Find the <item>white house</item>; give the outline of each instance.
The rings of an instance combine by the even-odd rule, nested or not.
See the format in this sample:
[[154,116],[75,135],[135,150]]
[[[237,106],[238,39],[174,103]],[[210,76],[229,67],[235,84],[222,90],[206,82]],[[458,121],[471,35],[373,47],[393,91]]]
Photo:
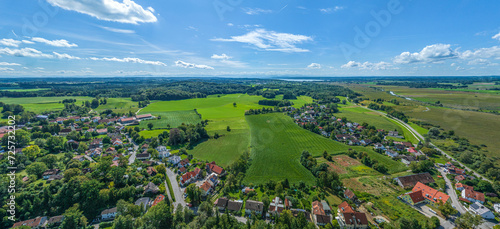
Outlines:
[[494,219],[495,217],[493,213],[487,208],[482,205],[481,203],[477,202],[472,204],[469,207],[469,211],[474,214],[479,215],[483,218],[486,219]]
[[159,152],[159,156],[158,156],[160,159],[169,157],[170,155],[170,149],[168,149],[164,146],[159,146],[155,149]]
[[107,209],[103,211],[102,210],[101,216],[102,220],[109,220],[114,219],[117,213],[117,208],[115,207],[116,208]]
[[172,155],[174,156],[169,157],[168,162],[169,162],[175,165],[179,163],[181,161],[181,157],[177,155]]
[[387,155],[392,158],[399,156],[399,153],[396,152],[392,150],[388,150],[384,153]]

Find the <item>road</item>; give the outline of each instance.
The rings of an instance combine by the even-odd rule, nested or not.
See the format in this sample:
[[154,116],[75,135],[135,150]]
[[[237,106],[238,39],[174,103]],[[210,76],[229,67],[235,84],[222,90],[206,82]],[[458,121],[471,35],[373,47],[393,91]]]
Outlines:
[[439,173],[440,172],[446,183],[446,192],[450,197],[452,201],[452,205],[458,210],[460,214],[465,214],[467,211],[460,202],[457,194],[454,189],[453,185],[450,179],[447,178],[445,171],[444,173],[444,169],[438,168]]
[[443,218],[432,212],[431,213],[431,208],[423,204],[418,205],[414,206],[403,201],[403,203],[404,203],[413,208],[425,216],[429,218],[435,216],[439,219],[440,223],[440,227],[438,228],[445,228],[443,229],[453,228],[455,227],[453,222],[451,220],[447,220]]
[[128,135],[126,136],[129,142],[133,144],[133,151],[128,160],[129,160],[129,164],[130,166],[133,162],[134,163],[136,157],[136,153],[139,147]]
[[168,168],[166,168],[166,173],[171,183],[172,187],[174,193],[173,194],[175,198],[174,207],[175,208],[177,208],[178,205],[181,204],[181,206],[186,206],[186,202],[184,201],[183,192],[181,188],[180,188],[176,178],[176,174],[171,170]]

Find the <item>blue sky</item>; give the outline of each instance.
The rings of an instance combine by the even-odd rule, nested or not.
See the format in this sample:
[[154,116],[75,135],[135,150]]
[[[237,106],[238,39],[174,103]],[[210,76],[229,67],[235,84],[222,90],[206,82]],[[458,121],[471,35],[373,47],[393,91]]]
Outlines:
[[407,1],[387,0],[383,1],[331,0],[300,1],[294,0],[275,1],[215,0],[184,0],[180,1],[164,0],[0,0],[0,76],[236,76],[343,76],[498,75],[500,70],[500,1],[478,2],[474,1]]

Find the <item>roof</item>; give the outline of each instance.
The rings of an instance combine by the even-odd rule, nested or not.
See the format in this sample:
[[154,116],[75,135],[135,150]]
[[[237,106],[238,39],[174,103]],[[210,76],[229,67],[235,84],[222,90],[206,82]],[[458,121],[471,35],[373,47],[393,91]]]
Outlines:
[[263,206],[264,206],[262,202],[255,201],[251,200],[247,200],[246,202],[245,209],[253,211],[261,211],[263,210]]
[[425,199],[421,190],[414,192],[408,194],[411,199],[412,199],[413,203],[418,203],[425,200]]
[[12,228],[19,227],[25,225],[23,226],[35,227],[40,225],[43,219],[46,219],[46,217],[38,217],[36,218],[27,220],[15,223]]
[[200,187],[200,189],[205,190],[203,191],[208,192],[211,188],[211,184],[207,181],[205,181]]
[[153,202],[152,206],[156,206],[157,204],[165,199],[165,196],[162,194],[161,194],[157,196]]
[[351,191],[353,190],[347,189],[344,191],[344,194],[347,198],[352,199],[356,197],[356,195]]
[[338,207],[340,211],[340,212],[345,213],[354,213],[354,211],[352,207],[345,201],[341,203]]
[[485,201],[485,197],[483,193],[479,192],[469,189],[464,189],[463,192],[465,193],[465,197],[484,202]]
[[365,213],[357,212],[353,212],[355,213],[343,213],[346,225],[354,225],[355,223],[358,225],[368,225],[368,221]]
[[435,182],[431,175],[428,172],[424,173],[423,173],[405,176],[395,178],[398,179],[403,186],[405,188],[409,187],[414,186],[419,182],[425,184],[429,183],[433,183]]
[[482,215],[486,213],[490,212],[490,210],[482,205],[483,204],[477,202],[472,204],[468,207],[472,210],[477,214]]
[[211,171],[219,175],[222,175],[220,174],[224,173],[224,169],[219,166],[218,167],[215,163],[211,163],[207,165],[210,170]]
[[63,215],[58,215],[60,216],[55,216],[48,219],[47,223],[48,225],[56,223],[61,223],[64,217]]
[[213,204],[218,207],[225,208],[228,202],[228,199],[224,197],[217,199],[215,203]]
[[326,224],[330,223],[331,221],[331,217],[328,215],[329,216],[325,215],[316,215],[316,219],[317,223]]
[[325,212],[321,203],[322,202],[316,201],[315,200],[312,204],[312,213],[316,215],[325,215]]
[[423,197],[430,201],[435,202],[433,203],[438,203],[441,201],[444,203],[448,202],[449,196],[444,193],[438,191],[420,182],[418,182],[412,190],[414,192],[421,190],[422,192]]
[[151,117],[153,116],[150,114],[145,114],[143,115],[136,115],[136,118],[139,119]]
[[233,211],[239,211],[242,207],[243,203],[238,201],[230,201],[232,200],[228,201],[227,205],[227,209]]
[[140,206],[141,204],[141,203],[145,206],[143,207],[147,207],[150,201],[150,198],[148,197],[142,197],[135,201],[135,205]]
[[113,208],[107,209],[102,211],[101,214],[102,215],[108,214],[112,214],[117,212],[117,207],[115,207]]

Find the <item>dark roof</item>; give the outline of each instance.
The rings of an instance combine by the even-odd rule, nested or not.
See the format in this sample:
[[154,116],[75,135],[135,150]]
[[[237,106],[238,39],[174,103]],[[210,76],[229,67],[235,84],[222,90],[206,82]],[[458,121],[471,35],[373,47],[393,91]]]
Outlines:
[[27,220],[15,223],[14,224],[12,227],[13,228],[23,226],[23,225],[31,227],[36,227],[41,225],[42,220],[46,220],[46,217],[38,217],[36,218]]
[[358,225],[368,225],[368,221],[365,213],[357,212],[353,213],[343,213],[345,221],[347,225],[354,225],[355,222]]
[[352,200],[352,199],[356,197],[356,196],[350,189],[346,189],[344,192],[344,195],[348,198]]
[[48,225],[57,223],[61,223],[64,217],[63,215],[58,215],[60,216],[56,216],[49,218],[49,220],[47,222]]
[[228,203],[228,199],[224,197],[223,198],[219,198],[216,202],[215,205],[218,207],[224,208],[226,207]]
[[395,178],[398,179],[400,181],[404,188],[415,186],[418,182],[420,182],[424,184],[430,183],[434,183],[435,182],[431,175],[430,174],[426,172],[427,173],[423,173],[405,176]]
[[113,213],[116,213],[117,211],[117,207],[115,207],[113,208],[107,209],[102,211],[101,214],[102,215]]
[[253,211],[262,211],[263,209],[263,203],[261,202],[251,200],[247,200],[246,202],[245,209]]
[[242,202],[232,201],[230,200],[227,205],[227,209],[233,211],[239,211],[242,207],[243,203]]
[[331,221],[331,217],[328,215],[316,215],[316,217],[317,223],[326,224],[330,223]]

